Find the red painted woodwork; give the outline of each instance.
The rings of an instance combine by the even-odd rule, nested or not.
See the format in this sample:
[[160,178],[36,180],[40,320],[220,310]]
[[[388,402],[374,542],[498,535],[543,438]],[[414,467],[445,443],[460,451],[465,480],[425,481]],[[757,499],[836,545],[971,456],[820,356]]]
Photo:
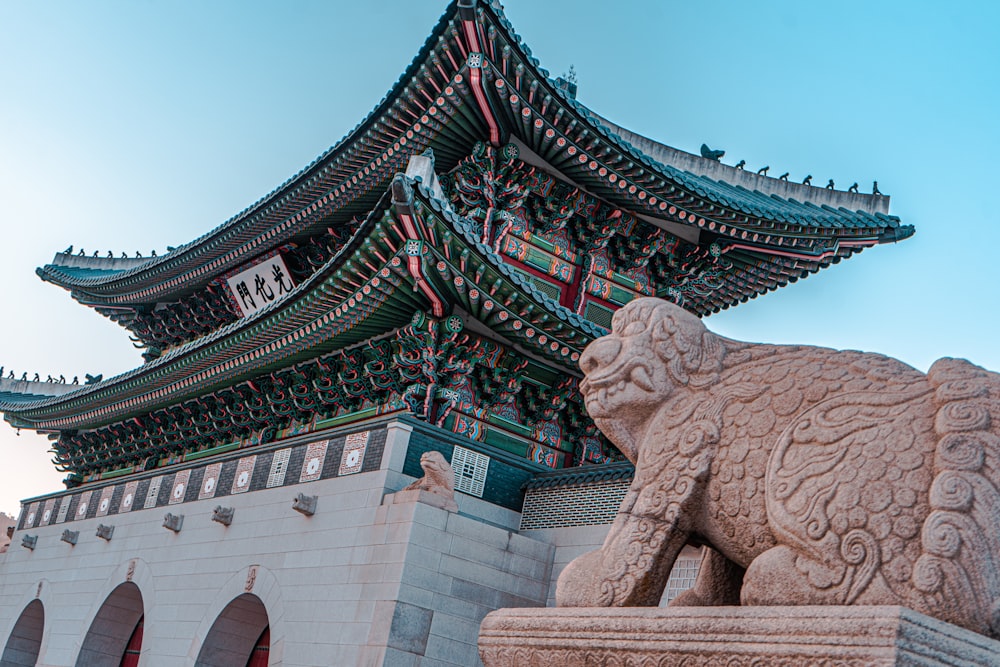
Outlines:
[[258,639],[252,651],[246,667],[268,667],[270,638],[269,633],[269,627],[266,627]]
[[120,667],[137,667],[139,662],[143,633],[144,617],[140,617],[126,647],[124,654],[120,663]]

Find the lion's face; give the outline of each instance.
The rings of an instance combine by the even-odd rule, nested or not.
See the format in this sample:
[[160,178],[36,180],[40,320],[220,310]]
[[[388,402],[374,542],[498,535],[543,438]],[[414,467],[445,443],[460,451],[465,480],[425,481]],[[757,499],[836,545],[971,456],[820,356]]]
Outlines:
[[580,386],[589,413],[595,419],[620,415],[623,408],[631,411],[638,407],[658,403],[670,393],[671,386],[652,347],[650,309],[633,303],[616,312],[612,324],[612,333],[594,341],[584,350],[579,362],[585,376]]
[[585,376],[580,386],[588,412],[602,430],[630,459],[635,433],[679,386],[686,385],[691,373],[699,371],[703,360],[701,345],[705,329],[698,318],[670,303],[654,298],[641,298],[630,303],[616,313],[612,321],[612,333],[594,341],[586,348],[579,362]]
[[420,460],[421,466],[425,474],[425,479],[446,488],[453,489],[453,475],[451,471],[451,466],[440,452],[432,450],[423,453]]

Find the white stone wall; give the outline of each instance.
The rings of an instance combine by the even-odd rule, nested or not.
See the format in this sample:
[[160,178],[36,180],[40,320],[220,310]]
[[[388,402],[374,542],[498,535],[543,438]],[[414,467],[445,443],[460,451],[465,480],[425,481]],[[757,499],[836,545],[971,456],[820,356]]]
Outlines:
[[[18,530],[8,553],[0,556],[0,652],[8,640],[23,609],[36,598],[45,609],[38,666],[75,666],[91,624],[114,589],[129,580],[139,588],[145,620],[140,665],[147,667],[188,667],[199,664],[199,653],[207,643],[224,653],[253,639],[233,635],[221,643],[206,641],[214,623],[231,602],[249,592],[261,600],[267,612],[271,641],[270,664],[288,666],[350,665],[402,667],[474,667],[480,663],[476,646],[480,620],[494,608],[553,605],[556,577],[571,559],[602,544],[610,525],[582,525],[519,531],[522,515],[465,494],[457,494],[458,514],[418,500],[413,493],[395,494],[413,479],[402,474],[411,429],[404,423],[390,423],[377,470],[160,506]],[[137,616],[125,608],[102,613],[102,633],[110,633],[105,645],[125,644]],[[319,497],[315,515],[306,517],[291,507],[298,492]],[[211,520],[217,504],[236,509],[230,527]],[[162,527],[167,511],[185,516],[179,534]],[[95,537],[98,524],[115,526],[111,542]],[[80,532],[75,547],[59,539],[66,529]],[[34,551],[21,547],[24,534],[38,537]],[[231,622],[241,613],[253,614],[254,604],[237,605]],[[593,502],[600,502],[601,485],[592,485]],[[682,559],[698,558],[694,550],[682,553]]]
[[166,509],[138,511],[113,517],[114,537],[109,543],[95,537],[96,526],[108,518],[74,522],[71,529],[81,531],[76,547],[59,540],[65,525],[53,525],[27,531],[39,538],[34,552],[20,547],[18,539],[0,565],[0,634],[5,640],[22,610],[38,592],[45,609],[45,631],[39,665],[73,665],[93,617],[112,590],[130,577],[142,594],[145,617],[142,665],[192,665],[206,634],[223,607],[246,590],[250,567],[257,567],[251,591],[264,601],[270,621],[273,664],[291,665],[334,664],[329,657],[357,654],[366,641],[380,586],[401,574],[401,558],[394,563],[372,563],[373,550],[387,540],[388,526],[374,522],[390,471],[380,471],[304,484],[308,492],[319,496],[318,511],[310,518],[291,510],[294,489],[278,488],[226,497],[226,504],[235,508],[234,522],[228,528],[210,520],[217,501],[196,501],[171,510],[184,514],[183,530],[176,534],[161,526]]
[[[140,665],[152,667],[193,666],[214,622],[230,602],[247,591],[261,598],[267,611],[271,637],[270,665],[305,667],[321,665],[415,665],[434,667],[478,665],[476,642],[479,622],[490,610],[504,606],[541,606],[547,597],[554,547],[517,533],[519,514],[458,493],[459,514],[416,502],[383,504],[384,497],[412,480],[400,473],[407,437],[406,426],[390,428],[381,470],[163,507],[17,531],[9,553],[0,554],[0,641],[6,643],[22,610],[36,597],[44,607],[44,629],[38,665],[74,666],[88,629],[111,592],[124,581],[132,581],[141,592],[145,619]],[[292,498],[300,492],[318,496],[317,513],[306,517],[292,509]],[[229,527],[211,521],[213,510],[219,504],[236,508]],[[166,511],[184,515],[182,530],[177,534],[161,526]],[[110,543],[94,536],[99,523],[115,525]],[[59,539],[65,528],[80,532],[75,547]],[[25,533],[38,537],[34,551],[19,546]]]

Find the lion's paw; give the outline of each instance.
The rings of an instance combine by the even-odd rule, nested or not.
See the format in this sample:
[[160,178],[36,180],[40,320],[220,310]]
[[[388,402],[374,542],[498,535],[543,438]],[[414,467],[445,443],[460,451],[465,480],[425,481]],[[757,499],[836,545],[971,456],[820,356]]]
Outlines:
[[607,606],[601,603],[601,568],[602,554],[601,550],[594,550],[581,555],[569,563],[559,576],[556,588],[556,605],[562,607],[584,607]]

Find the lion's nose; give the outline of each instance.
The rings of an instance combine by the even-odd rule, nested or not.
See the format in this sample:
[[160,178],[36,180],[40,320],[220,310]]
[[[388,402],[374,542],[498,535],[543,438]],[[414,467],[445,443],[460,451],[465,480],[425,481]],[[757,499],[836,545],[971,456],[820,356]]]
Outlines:
[[581,369],[586,375],[601,367],[610,364],[618,355],[621,349],[621,343],[619,339],[611,337],[603,337],[592,342],[584,351],[580,358],[579,363]]

